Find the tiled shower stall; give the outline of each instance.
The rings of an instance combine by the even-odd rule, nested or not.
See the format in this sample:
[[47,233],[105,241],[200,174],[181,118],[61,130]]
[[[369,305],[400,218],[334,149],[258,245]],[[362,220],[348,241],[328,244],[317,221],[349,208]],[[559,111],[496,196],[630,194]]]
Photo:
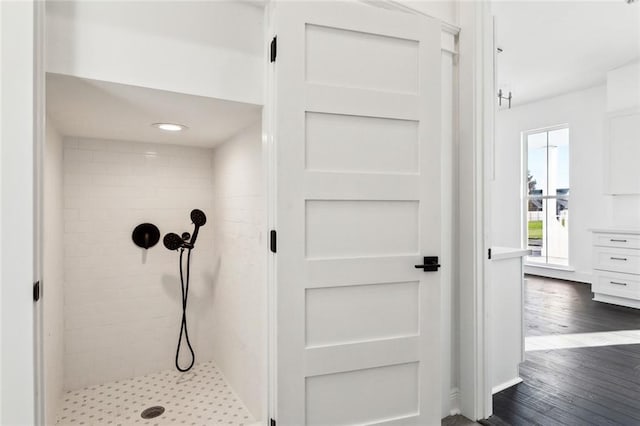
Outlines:
[[[167,412],[159,419],[166,422],[189,411],[172,398],[186,395],[204,418],[224,419],[216,404],[207,409],[218,393],[235,408],[232,424],[248,423],[264,416],[266,283],[265,240],[266,216],[262,174],[261,125],[259,121],[212,148],[80,137],[58,133],[54,119],[48,121],[45,160],[44,228],[45,272],[45,371],[47,424],[127,424],[140,419],[140,412],[150,406],[165,404]],[[196,353],[196,365],[190,373],[175,372],[174,359],[181,321],[181,296],[177,252],[166,250],[161,241],[147,251],[133,244],[131,233],[135,226],[146,221],[158,226],[161,233],[193,231],[188,212],[195,208],[203,210],[209,219],[201,229],[192,257],[187,319],[191,340]],[[182,390],[164,398],[154,380]],[[126,398],[126,383],[139,384],[138,397]],[[114,403],[110,410],[100,408],[106,397]],[[108,389],[114,394],[108,397],[99,391]],[[181,364],[189,363],[182,351]]]

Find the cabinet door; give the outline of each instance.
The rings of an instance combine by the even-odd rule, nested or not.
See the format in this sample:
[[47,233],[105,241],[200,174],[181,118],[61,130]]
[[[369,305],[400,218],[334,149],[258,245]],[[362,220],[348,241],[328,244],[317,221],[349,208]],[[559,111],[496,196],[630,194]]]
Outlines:
[[606,121],[605,138],[605,191],[610,194],[640,194],[640,109],[634,109],[609,114]]

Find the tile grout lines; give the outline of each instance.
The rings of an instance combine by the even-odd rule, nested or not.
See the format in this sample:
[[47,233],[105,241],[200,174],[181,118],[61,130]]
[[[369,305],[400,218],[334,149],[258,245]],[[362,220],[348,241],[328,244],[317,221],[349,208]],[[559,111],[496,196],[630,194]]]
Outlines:
[[[189,373],[180,373],[174,370],[168,370],[137,377],[66,392],[63,396],[62,406],[57,421],[56,426],[85,425],[155,425],[162,426],[185,425],[240,425],[253,423],[255,420],[228,384],[213,362],[206,362],[195,366]],[[143,420],[140,415],[144,409],[158,405],[164,407],[166,411],[157,418]]]

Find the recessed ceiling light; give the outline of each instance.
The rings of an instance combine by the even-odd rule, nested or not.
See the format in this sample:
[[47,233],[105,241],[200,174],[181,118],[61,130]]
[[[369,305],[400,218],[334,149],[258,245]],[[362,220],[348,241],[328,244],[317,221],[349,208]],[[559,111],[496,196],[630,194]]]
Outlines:
[[154,123],[151,125],[162,130],[170,132],[179,132],[188,129],[187,126],[181,125],[182,124],[168,123]]

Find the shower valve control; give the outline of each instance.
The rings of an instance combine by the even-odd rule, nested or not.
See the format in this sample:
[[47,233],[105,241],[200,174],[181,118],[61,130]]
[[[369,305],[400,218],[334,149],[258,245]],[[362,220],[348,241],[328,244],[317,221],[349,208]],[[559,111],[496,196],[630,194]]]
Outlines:
[[132,235],[132,239],[134,243],[139,247],[144,249],[148,249],[154,246],[158,243],[160,236],[160,232],[157,226],[153,224],[149,223],[144,223],[139,225],[133,230]]

